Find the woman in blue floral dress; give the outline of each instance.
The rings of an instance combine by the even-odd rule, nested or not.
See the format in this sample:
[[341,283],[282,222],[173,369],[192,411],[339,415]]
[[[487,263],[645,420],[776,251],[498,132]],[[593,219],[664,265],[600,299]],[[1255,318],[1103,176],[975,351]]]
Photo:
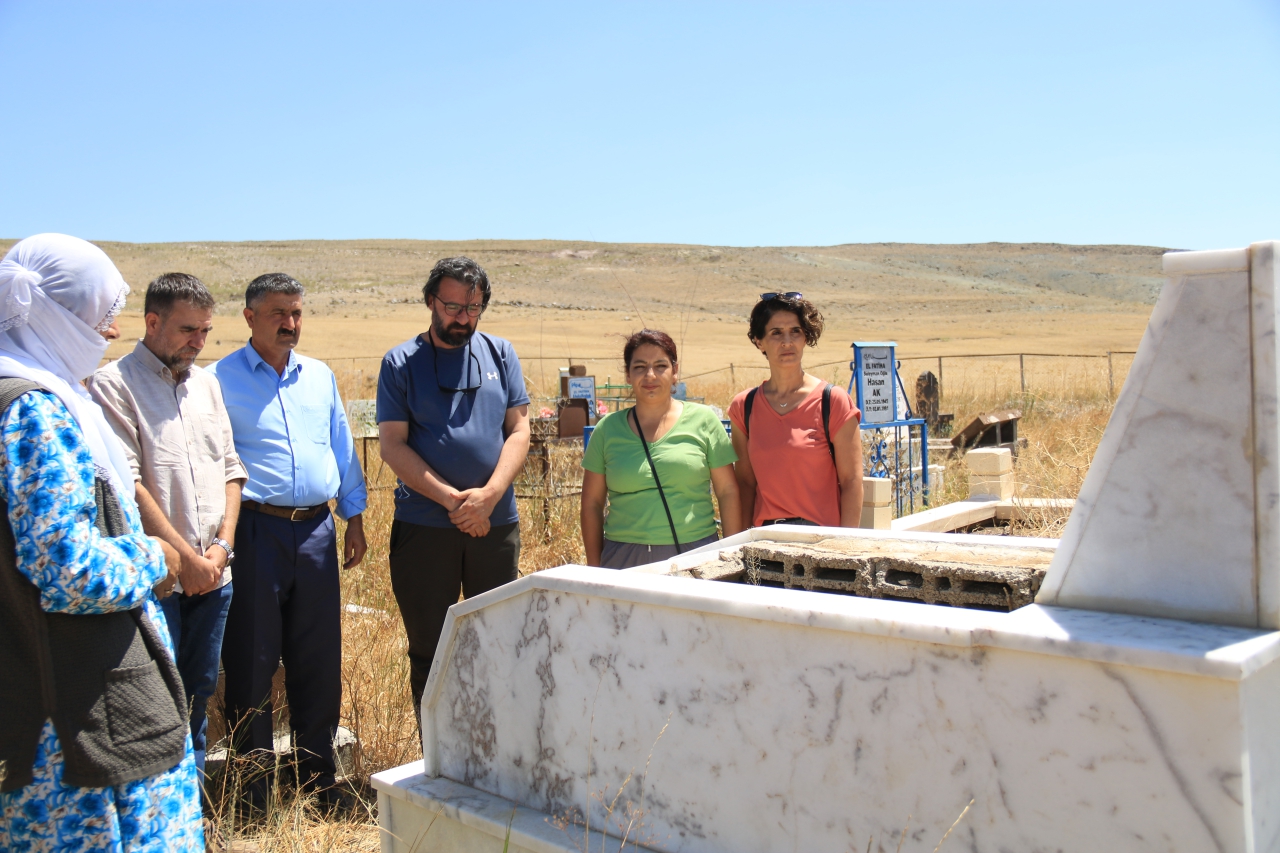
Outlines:
[[[79,383],[97,367],[109,339],[120,336],[114,322],[129,289],[107,256],[91,244],[63,235],[34,236],[15,245],[0,264],[0,377],[23,377],[50,390],[23,393],[0,418],[0,493],[6,502],[15,544],[16,569],[39,590],[40,607],[48,613],[97,614],[140,608],[156,626],[172,656],[174,650],[152,587],[167,580],[165,553],[158,541],[143,533],[133,495],[132,475],[109,428]],[[190,736],[180,763],[162,773],[111,787],[73,787],[63,783],[63,751],[52,721],[46,720],[38,741],[31,783],[0,796],[0,851],[118,851],[124,853],[204,850],[199,795]],[[108,538],[97,531],[94,475],[107,480],[116,491],[130,533]]]

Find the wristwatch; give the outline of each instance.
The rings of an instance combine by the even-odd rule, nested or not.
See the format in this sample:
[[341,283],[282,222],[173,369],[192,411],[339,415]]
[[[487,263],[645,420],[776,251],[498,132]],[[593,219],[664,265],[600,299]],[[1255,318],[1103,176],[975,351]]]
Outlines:
[[215,538],[212,543],[221,547],[224,549],[227,555],[226,565],[230,566],[235,561],[235,552],[230,543],[223,539],[219,538]]

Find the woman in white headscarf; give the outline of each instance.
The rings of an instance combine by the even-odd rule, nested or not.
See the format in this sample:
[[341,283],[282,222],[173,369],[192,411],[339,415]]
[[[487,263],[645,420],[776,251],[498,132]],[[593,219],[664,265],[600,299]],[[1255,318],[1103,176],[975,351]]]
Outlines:
[[[172,644],[152,587],[172,582],[166,563],[177,567],[177,555],[143,532],[134,500],[133,475],[116,437],[80,383],[98,366],[110,339],[120,336],[115,322],[129,288],[106,254],[90,243],[66,235],[43,234],[18,242],[0,262],[0,384],[11,403],[0,411],[0,497],[5,503],[8,532],[0,529],[0,665],[7,671],[0,697],[0,850],[203,851],[199,790],[189,734],[174,726]],[[106,674],[89,672],[81,660],[103,654],[122,630],[130,632]],[[97,694],[77,695],[73,687],[106,681]],[[26,380],[39,388],[25,391],[13,379]]]

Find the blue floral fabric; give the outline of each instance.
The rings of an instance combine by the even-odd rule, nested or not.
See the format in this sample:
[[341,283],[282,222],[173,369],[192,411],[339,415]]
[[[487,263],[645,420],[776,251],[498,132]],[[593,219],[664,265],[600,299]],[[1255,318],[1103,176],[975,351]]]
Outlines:
[[[165,573],[161,548],[143,534],[136,506],[129,500],[120,501],[132,534],[111,539],[97,531],[93,461],[79,428],[60,399],[43,392],[29,392],[14,402],[0,422],[0,481],[14,534],[17,568],[40,589],[42,608],[49,613],[96,614],[142,606],[173,652],[164,616],[150,589]],[[20,790],[0,796],[0,853],[27,851],[146,853],[166,851],[204,851],[199,793],[190,737],[183,760],[170,770],[142,780],[102,789],[64,786],[62,749],[51,721],[46,721],[38,746],[33,782]]]

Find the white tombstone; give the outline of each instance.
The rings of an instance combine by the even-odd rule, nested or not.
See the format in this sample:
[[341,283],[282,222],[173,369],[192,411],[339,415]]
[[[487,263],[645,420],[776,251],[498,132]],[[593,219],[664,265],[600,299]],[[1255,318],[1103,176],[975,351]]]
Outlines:
[[1037,601],[1043,604],[1269,628],[1280,627],[1280,418],[1277,405],[1277,242],[1261,242],[1244,249],[1165,254],[1166,282]]

